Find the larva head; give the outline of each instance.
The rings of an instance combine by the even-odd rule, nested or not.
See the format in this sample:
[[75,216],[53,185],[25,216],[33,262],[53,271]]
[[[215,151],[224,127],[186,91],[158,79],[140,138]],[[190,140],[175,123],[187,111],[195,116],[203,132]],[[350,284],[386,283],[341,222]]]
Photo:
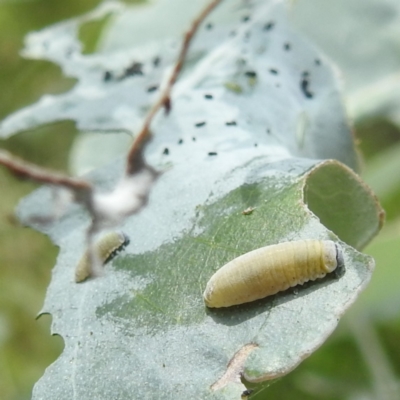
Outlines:
[[227,307],[236,303],[228,304],[227,305],[227,301],[225,291],[221,289],[221,280],[217,277],[215,273],[208,282],[206,286],[205,290],[203,294],[203,298],[206,306],[210,308],[216,308]]
[[116,254],[129,244],[129,239],[127,235],[122,232],[118,231],[109,233],[100,239],[96,244],[96,250],[98,251],[102,264],[106,263],[116,256]]
[[116,233],[119,237],[122,249],[123,248],[124,248],[130,243],[130,239],[129,238],[124,232],[120,231]]
[[336,278],[339,278],[343,276],[345,272],[345,267],[343,253],[340,248],[338,244],[334,244],[336,245],[337,255],[336,253],[337,267],[335,273]]
[[[117,231],[118,232],[112,232],[105,235],[95,243],[94,250],[101,264],[105,264],[115,256],[120,251],[129,244],[129,238],[125,233]],[[94,275],[93,265],[90,262],[89,251],[86,250],[79,262],[75,270],[75,282],[79,283]]]
[[211,308],[215,307],[214,301],[212,300],[214,289],[212,281],[210,280],[207,285],[205,290],[203,294],[204,301],[206,305],[206,306]]
[[343,264],[343,256],[341,251],[337,245],[332,241],[322,241],[323,251],[323,266],[327,273],[334,271],[339,265],[342,266]]

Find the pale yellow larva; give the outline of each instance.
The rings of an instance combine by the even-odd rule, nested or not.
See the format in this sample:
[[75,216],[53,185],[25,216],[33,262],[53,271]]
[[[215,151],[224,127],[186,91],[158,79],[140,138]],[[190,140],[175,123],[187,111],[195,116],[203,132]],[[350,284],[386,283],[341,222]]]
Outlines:
[[321,278],[343,264],[342,252],[333,241],[307,240],[300,240],[272,245],[257,249],[238,257],[221,267],[210,279],[203,294],[205,303],[209,307],[214,308],[227,307],[257,300],[311,280]]
[[[112,232],[105,235],[101,238],[95,243],[94,248],[102,264],[104,264],[112,258],[129,243],[129,238],[122,232]],[[89,253],[87,249],[75,268],[75,282],[79,283],[85,280],[90,276],[92,272],[92,268],[90,264],[89,257]]]

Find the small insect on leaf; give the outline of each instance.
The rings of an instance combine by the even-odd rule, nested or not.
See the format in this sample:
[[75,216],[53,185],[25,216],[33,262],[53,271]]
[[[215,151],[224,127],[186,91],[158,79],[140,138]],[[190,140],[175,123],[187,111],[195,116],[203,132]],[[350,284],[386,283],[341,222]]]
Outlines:
[[[129,237],[122,232],[112,232],[105,235],[96,242],[94,249],[98,257],[103,265],[109,261],[120,251],[129,244]],[[90,264],[89,250],[86,250],[77,265],[75,271],[75,282],[79,283],[83,281],[89,277],[92,273],[92,267]]]
[[257,249],[238,257],[221,267],[210,279],[203,294],[205,303],[209,307],[214,308],[227,307],[254,301],[272,295],[308,281],[313,281],[324,276],[339,267],[343,267],[343,256],[339,247],[332,241],[308,240],[286,242]]
[[255,207],[249,207],[244,210],[242,212],[243,215],[248,215],[252,214],[255,209]]
[[243,87],[238,84],[234,82],[229,81],[224,83],[225,88],[230,91],[237,94],[241,94],[243,91]]

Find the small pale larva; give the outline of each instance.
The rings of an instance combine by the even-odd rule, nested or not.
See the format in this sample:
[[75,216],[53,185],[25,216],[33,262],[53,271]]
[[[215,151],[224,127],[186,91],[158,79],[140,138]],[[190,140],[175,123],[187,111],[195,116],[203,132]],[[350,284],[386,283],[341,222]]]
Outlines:
[[[105,235],[101,238],[95,243],[94,248],[102,264],[106,263],[110,260],[129,243],[129,237],[122,232],[112,232]],[[89,253],[87,249],[77,264],[75,271],[75,282],[79,283],[83,281],[89,277],[92,273],[92,268],[90,264],[89,257]]]
[[203,294],[205,303],[210,308],[226,307],[254,301],[274,294],[300,284],[323,277],[337,268],[343,266],[343,258],[341,250],[333,241],[307,240],[300,240],[272,245],[257,249],[238,257],[221,267],[210,279]]

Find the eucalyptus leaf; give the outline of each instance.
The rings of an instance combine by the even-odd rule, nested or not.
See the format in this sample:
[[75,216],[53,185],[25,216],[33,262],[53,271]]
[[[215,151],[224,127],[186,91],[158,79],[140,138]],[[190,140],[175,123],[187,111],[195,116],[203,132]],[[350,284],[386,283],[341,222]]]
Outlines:
[[[105,269],[104,276],[79,285],[73,283],[74,269],[83,249],[85,227],[77,225],[65,236],[67,219],[78,218],[75,211],[50,232],[61,248],[43,310],[53,315],[53,331],[65,339],[65,351],[35,387],[34,398],[46,398],[46,392],[57,398],[126,398],[128,393],[140,393],[145,398],[185,398],[192,395],[204,398],[211,396],[210,386],[222,377],[231,357],[246,344],[257,344],[244,365],[244,375],[247,379],[260,380],[274,378],[290,371],[331,333],[341,315],[369,280],[373,265],[372,259],[357,252],[324,227],[303,203],[303,189],[310,174],[321,173],[329,180],[330,174],[355,179],[354,187],[360,189],[360,200],[370,202],[370,212],[365,215],[375,221],[375,231],[379,228],[374,201],[349,170],[336,162],[313,162],[303,159],[292,159],[270,163],[268,158],[260,157],[237,168],[220,179],[210,179],[214,183],[202,187],[196,177],[191,190],[184,178],[185,168],[174,168],[164,174],[154,189],[148,207],[139,215],[129,219],[123,229],[131,239],[131,245]],[[331,239],[339,242],[345,258],[345,274],[339,279],[332,277],[250,304],[218,310],[206,310],[201,296],[206,283],[215,270],[231,259],[250,250],[273,243],[307,238]],[[43,189],[30,198],[24,208],[32,205],[35,199],[43,202]],[[223,386],[214,393],[215,398],[233,398],[226,394]],[[349,227],[358,222],[338,213],[337,218],[345,218]],[[255,208],[251,215],[243,215],[242,211],[250,206]],[[327,207],[335,207],[335,202],[327,202]],[[171,196],[171,187],[177,196]]]
[[[122,229],[130,238],[130,245],[106,266],[102,276],[77,285],[73,280],[75,267],[84,251],[85,233],[90,218],[76,204],[54,225],[40,226],[32,222],[32,216],[48,212],[53,204],[50,188],[41,188],[22,201],[18,211],[21,220],[49,235],[61,249],[42,311],[53,316],[52,332],[62,336],[65,342],[64,352],[35,386],[32,399],[156,399],[184,399],[191,398],[236,399],[245,388],[240,378],[255,382],[276,378],[289,372],[321,344],[337,325],[338,320],[369,281],[374,263],[371,258],[358,252],[381,228],[383,213],[372,192],[352,170],[358,168],[358,160],[349,126],[343,111],[337,81],[331,64],[287,25],[285,10],[281,3],[254,2],[248,13],[235,24],[235,35],[215,36],[212,45],[204,45],[201,56],[191,58],[184,75],[175,87],[170,115],[157,115],[152,127],[153,139],[146,149],[146,160],[162,173],[152,190],[147,208],[126,220]],[[241,254],[266,245],[301,239],[329,239],[335,241],[344,254],[345,274],[325,278],[253,303],[217,310],[205,308],[202,296],[207,281],[218,268]],[[74,90],[68,95],[75,111],[69,116],[85,127],[107,128],[118,122],[118,129],[132,128],[132,117],[126,112],[116,112],[129,105],[139,119],[150,100],[142,94],[155,75],[149,66],[157,53],[173,54],[163,40],[143,48],[144,73],[129,82],[138,92],[137,100],[123,99],[123,82],[92,81],[94,87],[104,92],[109,83],[119,95],[99,102],[84,101]],[[100,190],[109,191],[123,172],[123,159],[94,170],[88,177]],[[41,123],[47,118],[38,104],[14,115],[2,125],[8,134],[20,124]],[[53,107],[51,118],[65,118],[65,112]],[[126,64],[116,57],[114,67],[121,72]],[[109,55],[97,54],[98,60],[106,64]],[[197,40],[212,34],[208,29],[201,32]],[[75,31],[81,20],[71,21]],[[242,213],[251,206],[252,213]]]
[[399,126],[400,122],[399,108],[400,102],[399,92],[400,80],[400,44],[398,38],[400,34],[400,3],[396,0],[341,0],[335,1],[304,0],[294,3],[290,16],[293,25],[319,45],[321,49],[337,63],[341,70],[346,85],[346,99],[350,115],[355,122],[379,116],[384,116]]
[[398,0],[338,0],[334,2],[313,0],[303,0],[294,3],[290,15],[290,19],[295,27],[303,32],[323,49],[340,67],[345,79],[348,92],[353,94],[356,90],[365,88],[365,83],[376,83],[397,72],[400,64],[399,52],[400,46],[398,39],[400,32],[399,17],[400,6]]

